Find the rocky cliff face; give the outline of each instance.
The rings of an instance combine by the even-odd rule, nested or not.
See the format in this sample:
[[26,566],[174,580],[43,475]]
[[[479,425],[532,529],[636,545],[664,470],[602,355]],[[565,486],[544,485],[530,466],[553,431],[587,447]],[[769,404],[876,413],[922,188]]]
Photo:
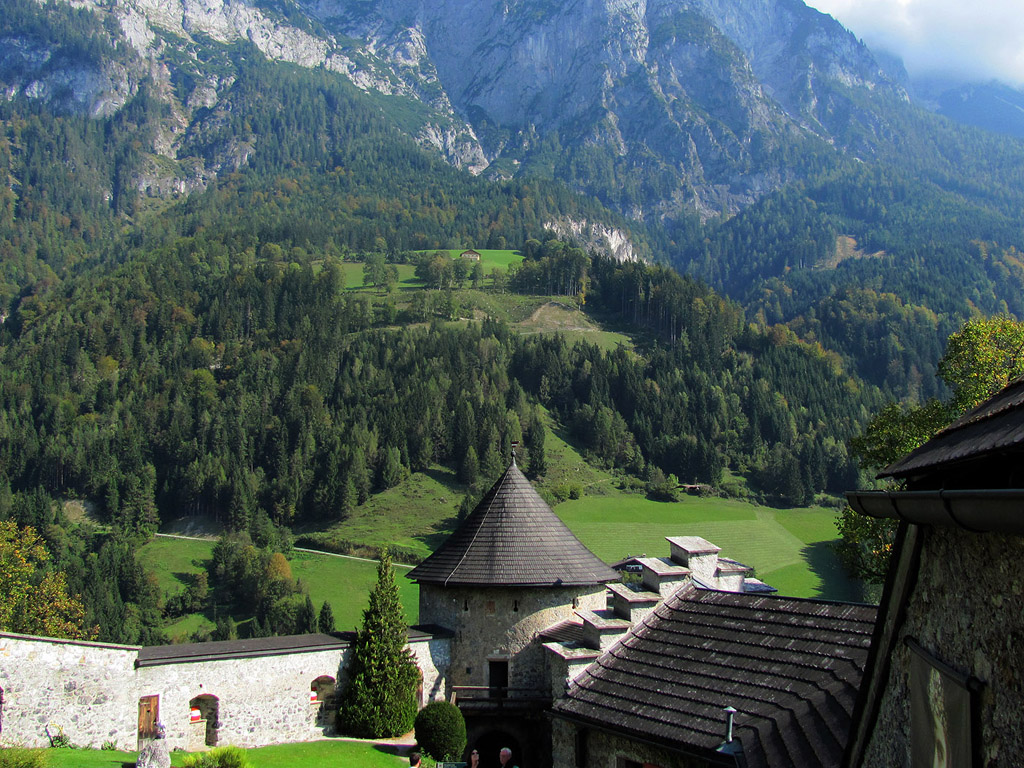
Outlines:
[[[270,59],[340,73],[365,90],[417,107],[403,110],[403,128],[462,168],[494,174],[537,173],[558,177],[637,217],[674,216],[693,208],[706,216],[739,209],[801,173],[784,159],[792,145],[808,141],[842,142],[850,121],[863,118],[851,105],[851,94],[906,97],[898,82],[885,74],[866,48],[830,18],[808,8],[799,0],[518,0],[312,0],[297,7],[238,0],[76,0],[121,33],[135,51],[137,63],[52,66],[53,51],[31,39],[7,38],[0,56],[0,75],[9,97],[18,92],[59,103],[63,108],[98,115],[118,110],[145,75],[167,84],[184,65],[192,72],[190,91],[168,87],[161,91],[172,107],[174,125],[160,135],[153,151],[173,160],[198,110],[214,109],[231,77],[204,69],[195,47],[247,40]],[[176,180],[149,179],[147,188],[187,190],[218,169],[245,161],[238,151]],[[870,153],[868,145],[850,148]]]
[[[882,92],[905,99],[904,89],[884,72],[867,49],[836,22],[794,0],[577,0],[560,4],[549,0],[433,0],[392,0],[373,4],[322,0],[310,9],[327,27],[366,41],[370,49],[393,62],[398,41],[411,33],[424,42],[413,65],[396,68],[411,86],[419,70],[434,72],[457,115],[469,124],[491,163],[506,158],[528,166],[541,138],[555,133],[568,156],[592,155],[597,147],[618,167],[617,179],[639,165],[660,176],[661,193],[630,200],[633,214],[672,214],[693,205],[705,214],[738,209],[794,175],[794,170],[769,158],[785,142],[812,136],[833,142],[850,121],[849,91]],[[555,172],[584,188],[594,169],[557,168]]]

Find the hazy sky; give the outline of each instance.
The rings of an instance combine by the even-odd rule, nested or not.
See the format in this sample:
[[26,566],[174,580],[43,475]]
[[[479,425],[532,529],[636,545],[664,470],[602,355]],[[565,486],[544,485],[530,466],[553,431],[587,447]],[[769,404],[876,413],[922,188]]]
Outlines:
[[1024,86],[1024,2],[1020,0],[805,0],[807,4],[833,16],[871,47],[889,51],[901,56],[912,77],[934,73],[953,74],[972,79],[998,79],[1017,86]]

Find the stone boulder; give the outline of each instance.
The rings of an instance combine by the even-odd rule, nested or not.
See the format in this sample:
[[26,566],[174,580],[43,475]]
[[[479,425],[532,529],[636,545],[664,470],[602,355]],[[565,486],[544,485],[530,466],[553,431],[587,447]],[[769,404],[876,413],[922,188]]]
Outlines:
[[164,739],[155,739],[145,744],[139,752],[136,764],[136,768],[171,768],[171,763],[167,741]]

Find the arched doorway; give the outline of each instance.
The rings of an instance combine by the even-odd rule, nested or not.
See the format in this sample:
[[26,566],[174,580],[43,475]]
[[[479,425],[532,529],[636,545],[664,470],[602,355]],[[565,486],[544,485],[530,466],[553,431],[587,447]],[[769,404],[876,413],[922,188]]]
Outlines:
[[190,720],[193,731],[193,738],[189,741],[193,743],[199,741],[200,745],[210,747],[216,746],[218,741],[218,731],[220,727],[219,716],[219,701],[217,697],[209,694],[202,694],[192,699],[189,704],[190,708]]
[[523,754],[519,740],[507,731],[503,730],[488,730],[484,731],[478,731],[479,735],[470,733],[465,756],[462,758],[467,761],[470,751],[477,749],[480,755],[480,768],[500,768],[499,752],[503,748],[509,748],[512,752],[512,765],[523,765]]
[[310,704],[314,711],[314,724],[329,733],[334,731],[336,715],[336,679],[327,675],[322,675],[312,681],[310,689]]

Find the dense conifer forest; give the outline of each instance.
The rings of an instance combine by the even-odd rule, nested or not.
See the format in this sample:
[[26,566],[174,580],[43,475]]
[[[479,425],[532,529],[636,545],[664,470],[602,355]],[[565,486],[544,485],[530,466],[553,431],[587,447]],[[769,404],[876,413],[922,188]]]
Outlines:
[[[953,126],[870,164],[807,150],[807,178],[731,218],[638,224],[551,179],[486,180],[452,168],[405,136],[379,104],[329,72],[268,63],[251,45],[210,45],[196,52],[232,76],[229,98],[200,119],[175,161],[178,167],[233,157],[202,189],[167,196],[144,185],[156,160],[144,151],[167,119],[166,83],[144,80],[125,106],[110,116],[81,117],[22,96],[0,102],[0,372],[0,517],[37,530],[50,556],[37,572],[61,571],[101,640],[158,643],[162,596],[137,562],[134,547],[167,520],[186,514],[211,516],[237,535],[238,553],[222,549],[209,588],[228,589],[233,566],[249,557],[249,575],[264,573],[296,525],[315,530],[345,517],[372,496],[437,463],[453,469],[467,490],[463,511],[504,466],[514,441],[530,474],[544,477],[544,419],[553,418],[594,463],[646,481],[720,484],[736,476],[761,500],[800,506],[866,482],[847,446],[885,402],[947,394],[935,373],[945,338],[973,313],[1024,313],[1020,191],[1011,178],[1024,153],[1018,145]],[[637,346],[609,351],[556,334],[520,335],[495,307],[514,295],[556,296],[598,319],[628,329]],[[46,25],[27,0],[13,4],[6,28],[61,40],[66,56],[128,57],[90,13],[49,7]],[[548,230],[559,219],[596,221],[626,231],[647,261],[620,263]],[[525,261],[508,272],[482,274],[431,255],[436,248],[520,248]],[[89,499],[105,528],[88,530],[66,519],[56,500]],[[944,160],[975,142],[987,161],[955,166]],[[280,574],[292,616],[308,614],[300,592]],[[264,629],[287,631],[288,621],[254,605]],[[396,289],[394,276],[402,265],[415,265],[420,282]],[[372,291],[345,287],[365,265]],[[847,259],[835,258],[841,235],[857,244]],[[187,90],[188,68],[180,69],[169,87]]]

